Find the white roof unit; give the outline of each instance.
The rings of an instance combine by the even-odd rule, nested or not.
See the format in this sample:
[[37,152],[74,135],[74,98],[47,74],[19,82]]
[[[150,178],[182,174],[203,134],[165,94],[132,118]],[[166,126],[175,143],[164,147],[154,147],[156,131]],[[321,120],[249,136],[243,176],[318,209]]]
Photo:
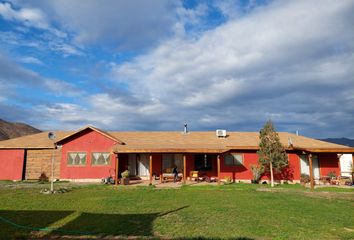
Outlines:
[[226,137],[227,133],[226,130],[218,129],[216,131],[216,136],[219,137]]

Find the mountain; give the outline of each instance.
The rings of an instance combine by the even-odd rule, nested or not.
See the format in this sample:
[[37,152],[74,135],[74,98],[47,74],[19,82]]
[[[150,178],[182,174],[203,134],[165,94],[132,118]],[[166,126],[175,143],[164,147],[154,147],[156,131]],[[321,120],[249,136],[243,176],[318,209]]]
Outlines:
[[344,145],[351,147],[354,147],[354,139],[342,138],[328,138],[326,139],[320,139],[320,140],[333,143]]
[[22,123],[14,123],[5,121],[1,119],[0,120],[0,140],[4,140],[8,139],[37,133],[41,132],[41,131],[29,125]]

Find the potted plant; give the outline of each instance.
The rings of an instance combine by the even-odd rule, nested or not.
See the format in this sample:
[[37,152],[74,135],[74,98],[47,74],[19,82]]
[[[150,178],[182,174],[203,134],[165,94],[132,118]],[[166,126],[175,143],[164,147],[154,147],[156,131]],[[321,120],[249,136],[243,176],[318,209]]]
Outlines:
[[225,178],[224,176],[225,184],[231,184],[232,182],[232,178],[229,176],[225,176]]
[[307,185],[305,184],[310,182],[310,176],[307,174],[301,174],[300,179],[300,181],[302,185]]
[[252,178],[251,182],[255,184],[258,184],[260,179],[263,172],[262,166],[256,165],[251,165],[251,169],[253,177]]
[[337,178],[335,171],[330,171],[327,176],[329,176],[327,177],[331,180],[333,180]]
[[129,179],[130,181],[129,177],[129,173],[130,174],[128,170],[125,170],[125,171],[121,173],[122,179],[122,184],[125,185],[129,185]]

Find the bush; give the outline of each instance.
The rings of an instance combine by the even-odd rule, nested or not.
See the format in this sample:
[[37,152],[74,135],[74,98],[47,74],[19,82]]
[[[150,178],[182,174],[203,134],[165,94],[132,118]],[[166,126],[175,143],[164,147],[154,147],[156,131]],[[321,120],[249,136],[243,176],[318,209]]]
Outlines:
[[251,170],[253,175],[252,182],[253,183],[259,183],[259,181],[263,172],[263,170],[262,166],[258,165],[251,165]]
[[310,182],[310,176],[307,174],[301,174],[301,175],[300,179],[301,183],[305,183],[305,184]]
[[125,171],[121,173],[122,178],[128,178],[130,173],[128,172],[130,171],[126,170]]
[[330,178],[328,179],[336,179],[337,176],[335,171],[330,171],[327,176]]
[[40,183],[44,183],[49,181],[49,179],[46,175],[45,172],[42,172],[40,176],[39,177],[39,181]]

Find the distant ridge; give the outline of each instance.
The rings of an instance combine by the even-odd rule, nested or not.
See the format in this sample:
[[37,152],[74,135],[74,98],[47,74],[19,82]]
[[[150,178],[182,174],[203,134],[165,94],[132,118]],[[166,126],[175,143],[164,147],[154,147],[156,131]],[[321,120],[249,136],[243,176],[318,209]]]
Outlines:
[[333,143],[339,144],[351,147],[354,147],[354,139],[342,138],[328,138],[326,139],[320,139],[320,140]]
[[22,123],[16,123],[8,122],[4,120],[0,119],[0,141],[23,136],[37,133],[41,132],[40,130],[33,127],[29,125]]

